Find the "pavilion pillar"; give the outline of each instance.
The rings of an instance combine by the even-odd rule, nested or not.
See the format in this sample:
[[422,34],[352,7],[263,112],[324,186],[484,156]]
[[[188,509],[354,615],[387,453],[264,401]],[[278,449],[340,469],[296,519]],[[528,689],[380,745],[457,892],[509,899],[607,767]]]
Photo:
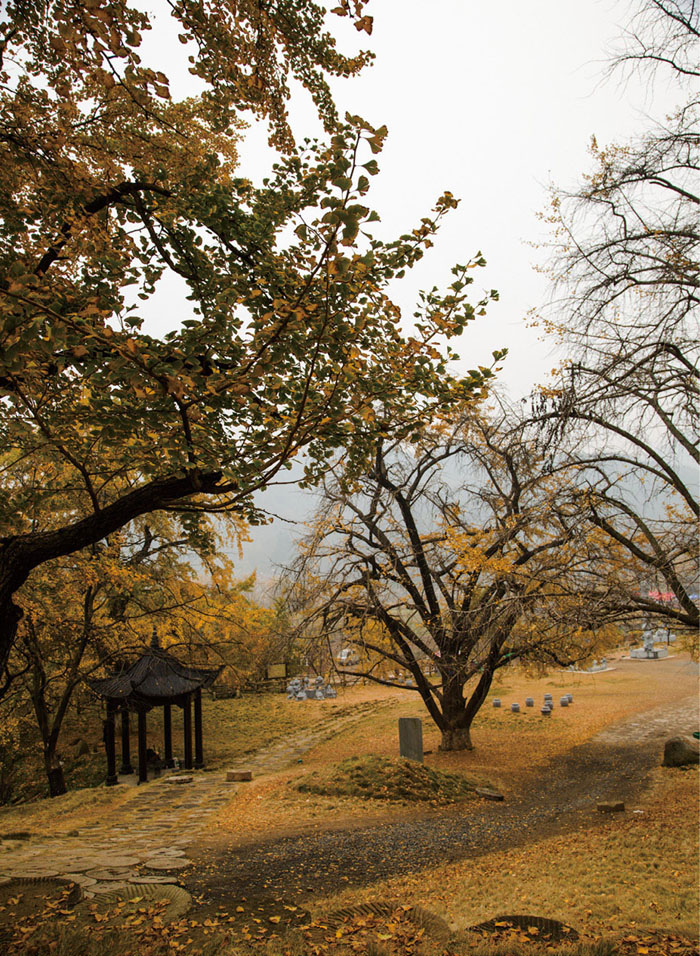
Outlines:
[[130,759],[130,723],[128,706],[125,705],[121,711],[121,748],[122,762],[119,773],[123,775],[128,775],[134,772]]
[[166,768],[172,768],[174,763],[172,749],[172,732],[171,707],[170,703],[163,704],[163,721],[164,743],[164,762]]
[[141,708],[138,711],[138,777],[139,783],[146,782],[148,778],[147,767],[147,752],[146,717],[146,710]]
[[193,769],[192,748],[192,726],[191,703],[191,695],[187,694],[184,699],[183,708],[184,753],[184,765],[185,769]]
[[204,766],[203,749],[202,714],[202,704],[201,687],[195,691],[194,698],[194,724],[195,752],[194,767],[199,770]]
[[115,703],[108,699],[106,709],[106,717],[103,724],[103,734],[104,738],[107,762],[107,771],[106,786],[116,785],[118,781],[116,766],[115,727]]

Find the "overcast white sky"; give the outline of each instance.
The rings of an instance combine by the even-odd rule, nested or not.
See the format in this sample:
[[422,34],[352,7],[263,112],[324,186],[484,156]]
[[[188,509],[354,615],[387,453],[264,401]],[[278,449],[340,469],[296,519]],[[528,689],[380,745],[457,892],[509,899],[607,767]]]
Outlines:
[[[375,125],[387,124],[390,133],[369,198],[382,217],[381,235],[397,235],[412,227],[445,188],[462,200],[421,265],[397,288],[396,299],[410,316],[416,289],[446,282],[451,265],[481,250],[489,265],[475,274],[475,288],[498,288],[501,300],[468,330],[458,348],[466,367],[489,363],[494,348],[510,348],[501,376],[514,396],[524,395],[555,364],[551,349],[525,322],[526,314],[547,300],[547,280],[532,268],[544,255],[530,244],[544,241],[547,232],[536,216],[547,207],[547,184],[574,185],[589,166],[588,148],[593,133],[600,144],[627,139],[649,123],[649,117],[660,119],[675,106],[674,92],[658,85],[653,96],[645,79],[602,81],[608,52],[614,46],[633,6],[630,0],[502,0],[497,4],[460,0],[373,0],[368,10],[374,17],[373,36],[359,35],[346,21],[330,18],[345,51],[369,46],[377,61],[360,77],[333,85],[340,110],[360,114]],[[284,559],[289,549],[290,531],[278,523],[257,531],[239,566],[241,575],[257,568],[262,578],[269,577],[273,561]],[[264,129],[251,129],[242,150],[242,174],[258,181],[271,163]],[[296,493],[280,488],[266,495],[270,508],[292,518],[305,504]],[[318,133],[312,110],[301,95],[292,106],[293,127],[299,137]]]

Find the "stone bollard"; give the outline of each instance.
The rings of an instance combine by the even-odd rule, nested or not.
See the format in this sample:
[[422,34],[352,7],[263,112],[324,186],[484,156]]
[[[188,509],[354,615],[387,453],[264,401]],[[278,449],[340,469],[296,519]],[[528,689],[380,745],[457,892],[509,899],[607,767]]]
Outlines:
[[525,703],[526,707],[534,707],[534,699],[530,697],[525,698]]
[[498,698],[494,698],[493,701],[493,707],[496,708],[500,708],[501,706],[501,700]]
[[569,693],[565,696],[567,696],[569,703],[569,704],[573,703],[573,695],[570,693]]
[[546,705],[545,705],[541,708],[541,712],[542,716],[546,716],[547,717],[551,716],[551,709]]
[[563,707],[568,707],[569,703],[568,696],[564,696],[560,698],[560,706]]
[[520,713],[520,707],[519,703],[515,702],[511,704],[511,711],[514,713]]

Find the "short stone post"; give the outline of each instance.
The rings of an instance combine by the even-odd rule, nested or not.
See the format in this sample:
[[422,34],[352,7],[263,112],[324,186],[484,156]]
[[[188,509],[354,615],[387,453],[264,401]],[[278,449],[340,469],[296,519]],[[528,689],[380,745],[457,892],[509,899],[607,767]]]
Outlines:
[[423,763],[424,761],[422,726],[422,719],[413,717],[404,717],[398,719],[400,753],[401,757]]

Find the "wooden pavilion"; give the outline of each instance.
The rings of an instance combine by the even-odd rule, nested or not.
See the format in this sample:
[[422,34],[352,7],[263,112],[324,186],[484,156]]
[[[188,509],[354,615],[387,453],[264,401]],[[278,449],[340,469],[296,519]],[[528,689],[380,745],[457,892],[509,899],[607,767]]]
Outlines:
[[[163,706],[164,750],[165,767],[173,767],[171,708],[175,704],[183,709],[184,769],[204,767],[201,691],[213,683],[222,668],[204,669],[185,665],[160,648],[155,631],[151,645],[139,659],[124,671],[102,679],[93,679],[88,682],[93,691],[106,700],[106,718],[104,722],[104,737],[107,761],[106,785],[115,785],[118,781],[116,764],[115,725],[116,714],[121,713],[121,775],[134,773],[130,756],[130,714],[136,712],[138,724],[138,767],[139,783],[147,781],[147,751],[146,714],[154,707]],[[192,743],[192,710],[194,710],[194,762]]]

